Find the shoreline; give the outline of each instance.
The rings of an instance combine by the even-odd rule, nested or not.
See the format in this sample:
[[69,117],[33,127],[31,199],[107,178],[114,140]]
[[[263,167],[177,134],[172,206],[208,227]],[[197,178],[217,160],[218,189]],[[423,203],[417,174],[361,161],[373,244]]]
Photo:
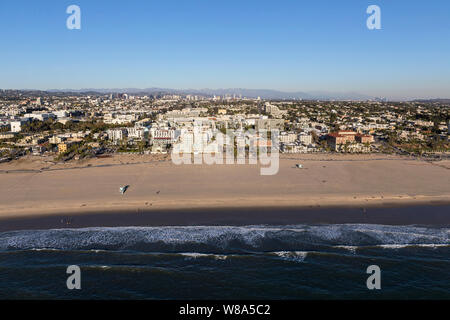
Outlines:
[[0,218],[0,232],[31,230],[66,229],[113,227],[158,227],[181,226],[235,226],[268,225],[323,224],[371,224],[394,225],[417,225],[439,227],[450,226],[450,202],[441,203],[391,204],[377,204],[364,207],[358,206],[331,206],[275,207],[253,207],[239,208],[233,207],[211,208],[181,209],[99,211],[95,212],[47,214]]

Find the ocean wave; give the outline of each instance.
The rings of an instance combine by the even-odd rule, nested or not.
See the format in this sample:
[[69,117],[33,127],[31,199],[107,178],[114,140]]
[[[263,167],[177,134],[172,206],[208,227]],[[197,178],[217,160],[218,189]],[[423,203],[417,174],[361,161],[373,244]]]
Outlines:
[[207,258],[213,258],[216,260],[225,260],[229,257],[227,255],[215,254],[201,253],[193,252],[187,253],[183,252],[178,254],[181,255],[188,258],[188,259]]
[[354,254],[355,253],[357,252],[355,251],[361,247],[356,246],[340,245],[337,246],[335,246],[332,248],[342,249],[346,250]]
[[303,262],[306,258],[308,254],[308,252],[302,251],[280,251],[278,252],[274,252],[273,254],[283,259],[284,260],[298,262]]
[[31,248],[28,250],[32,251],[45,252],[56,252],[61,251],[61,249],[53,248]]
[[435,244],[432,243],[428,244],[390,244],[380,245],[378,246],[384,249],[394,249],[413,248],[413,247],[430,248],[435,249],[441,247],[450,247],[450,244]]
[[97,253],[104,251],[125,251],[174,253],[181,252],[194,252],[200,254],[208,254],[212,252],[220,258],[220,254],[267,252],[300,252],[318,250],[324,247],[332,247],[344,249],[354,252],[360,247],[379,246],[383,248],[399,248],[412,245],[433,248],[450,245],[450,228],[433,228],[410,226],[395,226],[352,224],[342,225],[307,225],[275,226],[247,226],[243,227],[221,226],[175,227],[127,227],[105,228],[65,229],[8,232],[0,233],[0,251],[19,250],[90,250]]
[[435,249],[443,247],[450,247],[450,243],[421,243],[423,244],[417,243],[406,243],[404,244],[383,244],[371,246],[347,246],[343,245],[333,246],[333,248],[346,250],[354,254],[357,250],[366,249],[382,248],[383,249],[393,249],[416,248],[428,248]]

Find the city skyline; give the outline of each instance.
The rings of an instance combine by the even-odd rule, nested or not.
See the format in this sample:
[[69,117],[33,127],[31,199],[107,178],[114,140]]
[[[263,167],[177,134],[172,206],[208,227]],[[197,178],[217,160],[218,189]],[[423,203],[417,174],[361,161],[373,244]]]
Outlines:
[[[205,1],[152,3],[133,0],[129,6],[103,1],[42,1],[38,3],[17,2],[0,3],[0,24],[5,47],[0,52],[0,60],[4,62],[0,84],[1,89],[33,89],[37,90],[99,88],[169,88],[181,90],[212,88],[270,89],[285,92],[306,92],[357,93],[361,95],[399,100],[438,98],[449,98],[450,86],[450,59],[448,59],[450,22],[446,17],[450,4],[444,1],[423,4],[403,1],[347,1],[342,4],[324,0],[313,4],[290,1],[279,3],[260,1],[210,3]],[[368,30],[366,8],[373,3],[381,8],[382,30]],[[66,29],[67,7],[74,3],[81,8],[81,30]]]

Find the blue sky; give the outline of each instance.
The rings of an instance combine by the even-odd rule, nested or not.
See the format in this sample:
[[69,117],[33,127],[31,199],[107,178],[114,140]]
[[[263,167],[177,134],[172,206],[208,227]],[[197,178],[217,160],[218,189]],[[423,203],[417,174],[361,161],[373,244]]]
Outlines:
[[[395,0],[317,0],[313,1],[291,0],[268,1],[264,0],[184,0],[127,0],[42,0],[38,1],[0,0],[0,88],[60,89],[65,88],[141,88],[154,87],[187,89],[212,88],[246,88],[275,89],[285,91],[314,91],[355,92],[393,98],[450,97],[450,0],[415,1]],[[81,30],[67,30],[66,25],[66,8],[73,3],[80,6],[82,15]],[[382,30],[368,30],[366,26],[366,8],[373,3],[381,7]]]

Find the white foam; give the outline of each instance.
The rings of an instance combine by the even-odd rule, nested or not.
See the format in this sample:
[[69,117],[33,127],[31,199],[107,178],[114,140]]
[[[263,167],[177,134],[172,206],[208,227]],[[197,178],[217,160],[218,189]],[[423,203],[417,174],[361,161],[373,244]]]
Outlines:
[[379,245],[379,247],[386,249],[400,249],[410,247],[416,247],[431,248],[433,249],[441,247],[449,247],[450,245],[450,244],[416,244],[410,243],[412,244],[391,244]]
[[302,262],[305,260],[308,254],[308,252],[302,251],[280,251],[276,252],[273,252],[273,254],[285,260],[291,261]]
[[216,260],[225,260],[229,257],[227,255],[213,254],[209,254],[192,252],[190,253],[179,253],[179,254],[188,258],[188,259],[207,258],[211,257],[215,259]]
[[229,257],[226,255],[214,255],[214,258],[217,260],[225,260]]
[[354,254],[359,247],[357,246],[353,246],[341,245],[337,245],[339,246],[334,246],[334,248],[344,249],[349,251]]
[[60,249],[50,248],[31,248],[28,250],[33,251],[39,251],[37,252],[44,251],[48,251],[52,252],[61,251]]
[[399,249],[408,247],[408,244],[386,244],[382,245],[380,245],[378,246],[384,249]]
[[257,251],[266,252],[265,245],[273,246],[272,240],[283,249],[288,247],[315,250],[313,246],[331,246],[345,248],[353,252],[357,247],[380,246],[387,248],[393,248],[409,245],[426,245],[431,247],[432,244],[445,245],[450,245],[450,228],[430,228],[407,226],[391,226],[356,224],[345,224],[343,225],[308,225],[272,226],[249,226],[243,227],[221,226],[173,227],[131,227],[68,229],[12,232],[0,233],[0,250],[24,250],[32,248],[38,250],[95,250],[96,254],[102,250],[119,250],[145,247],[152,244],[152,250],[160,245],[181,246],[188,247],[192,244],[204,244],[220,252],[227,250],[229,245],[242,244]]
[[429,248],[433,248],[446,247],[450,247],[450,244],[418,244],[414,246]]
[[185,256],[189,258],[193,258],[196,259],[198,258],[211,256],[209,254],[197,253],[180,253],[180,255]]

